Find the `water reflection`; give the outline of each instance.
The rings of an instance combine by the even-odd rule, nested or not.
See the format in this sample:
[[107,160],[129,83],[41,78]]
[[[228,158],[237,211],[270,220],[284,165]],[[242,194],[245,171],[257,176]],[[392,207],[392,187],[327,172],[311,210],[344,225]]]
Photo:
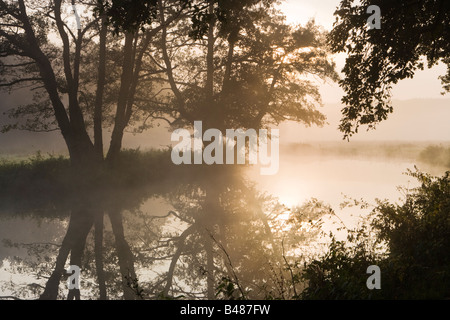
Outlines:
[[[39,196],[31,197],[26,202],[12,201],[2,206],[1,238],[9,239],[0,253],[3,262],[1,290],[3,294],[24,298],[94,299],[245,298],[254,299],[277,298],[288,299],[297,296],[303,288],[297,275],[302,263],[315,254],[320,246],[322,226],[333,219],[335,207],[313,199],[293,208],[289,208],[272,195],[259,192],[266,186],[274,195],[287,195],[290,189],[298,197],[301,183],[306,181],[311,191],[315,184],[307,180],[313,174],[292,162],[292,166],[282,165],[278,180],[262,182],[249,180],[248,168],[238,168],[230,166],[188,166],[161,180],[119,188],[113,184],[100,188],[85,188],[69,193],[56,192],[47,194],[44,202]],[[339,192],[352,185],[362,187],[364,183],[353,178],[367,179],[367,188],[379,196],[384,186],[386,176],[390,187],[400,184],[392,175],[399,174],[398,163],[390,168],[387,164],[368,163],[368,176],[373,175],[373,179],[361,177],[358,173],[358,164],[363,171],[364,163],[352,161],[341,163],[336,160],[332,164],[350,168],[346,172],[327,169],[323,162],[313,162],[309,169],[314,168],[322,173],[323,180],[315,182],[323,189]],[[70,265],[80,265],[82,271],[81,291],[67,289],[65,269]]]
[[[289,290],[296,290],[287,284],[286,263],[301,240],[306,241],[308,232],[302,231],[303,223],[321,215],[319,205],[302,217],[303,211],[286,216],[287,209],[271,197],[258,194],[251,183],[242,178],[241,169],[229,166],[206,167],[185,179],[174,180],[166,184],[149,184],[139,188],[101,191],[96,192],[92,189],[74,194],[74,198],[53,198],[55,207],[73,206],[69,217],[63,213],[50,233],[46,232],[47,239],[10,237],[10,245],[28,249],[29,256],[12,257],[10,252],[4,251],[5,262],[10,272],[23,275],[23,279],[31,275],[43,279],[34,291],[18,284],[8,287],[10,294],[25,297],[57,298],[128,299],[153,298],[202,298],[215,299],[219,289],[220,295],[225,297],[266,298],[272,295],[294,295]],[[65,270],[69,265],[81,265],[82,270],[81,291],[67,290]],[[28,213],[28,224],[39,221],[49,227],[45,213],[37,213]],[[12,214],[7,222],[21,229],[26,225]],[[281,231],[287,232],[286,224],[291,224],[289,242],[279,235]],[[303,239],[293,237],[297,233],[302,235]],[[42,245],[51,241],[55,245]],[[17,243],[27,241],[27,245]]]

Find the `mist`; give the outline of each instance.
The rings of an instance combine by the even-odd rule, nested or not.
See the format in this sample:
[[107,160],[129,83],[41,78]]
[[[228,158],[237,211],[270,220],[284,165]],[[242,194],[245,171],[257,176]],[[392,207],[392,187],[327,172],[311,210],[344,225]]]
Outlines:
[[[382,5],[379,28],[367,30],[366,1],[287,1],[282,4],[272,0],[213,1],[89,1],[81,2],[0,1],[0,300],[147,300],[172,302],[170,313],[213,316],[225,310],[222,303],[208,309],[199,303],[213,301],[257,300],[274,301],[298,300],[449,299],[450,193],[450,99],[439,93],[449,91],[447,25],[448,2],[426,1],[386,6],[382,0],[370,5]],[[269,308],[252,309],[253,314],[269,313]],[[404,31],[411,26],[418,37]],[[236,303],[230,313],[241,313]],[[429,34],[424,24],[434,28]]]

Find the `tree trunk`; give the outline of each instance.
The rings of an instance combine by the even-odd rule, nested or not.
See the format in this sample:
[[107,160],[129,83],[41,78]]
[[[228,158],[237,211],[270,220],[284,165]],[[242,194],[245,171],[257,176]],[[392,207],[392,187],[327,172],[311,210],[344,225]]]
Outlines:
[[114,161],[120,152],[122,145],[123,132],[126,126],[126,109],[129,98],[129,94],[134,68],[134,35],[130,33],[125,34],[124,55],[124,59],[122,65],[121,86],[119,92],[119,96],[118,100],[114,127],[111,138],[110,146],[107,157],[108,161]]
[[109,212],[109,215],[114,235],[120,270],[122,278],[122,285],[124,294],[123,298],[126,300],[136,300],[138,297],[137,292],[133,289],[133,285],[137,285],[137,278],[134,267],[134,258],[130,248],[125,238],[122,217],[122,213],[118,210],[114,209]]
[[104,219],[104,215],[103,211],[96,212],[95,223],[95,232],[94,239],[96,270],[99,288],[99,300],[107,300],[106,281],[105,273],[103,267],[104,267],[103,260],[103,237]]
[[47,283],[44,291],[39,298],[42,300],[53,300],[57,299],[59,285],[63,272],[65,272],[65,263],[70,252],[71,254],[71,264],[81,267],[81,258],[87,236],[93,224],[93,215],[91,211],[79,209],[79,210],[72,212],[67,232],[65,236],[57,256],[55,268]]

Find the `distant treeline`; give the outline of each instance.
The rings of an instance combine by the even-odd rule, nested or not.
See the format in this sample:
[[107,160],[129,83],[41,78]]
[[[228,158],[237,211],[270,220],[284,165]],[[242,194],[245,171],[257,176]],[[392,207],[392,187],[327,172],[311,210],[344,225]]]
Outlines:
[[419,155],[419,160],[426,163],[433,165],[442,166],[449,168],[450,168],[450,147],[445,147],[441,145],[437,146],[438,145],[431,145],[424,149]]
[[378,158],[399,159],[422,162],[430,165],[450,168],[450,143],[445,143],[438,145],[422,142],[415,143],[403,142],[355,142],[349,143],[341,142],[321,142],[316,144],[302,143],[292,143],[287,145],[281,146],[284,154],[288,154],[297,155],[301,153],[305,155],[324,156]]

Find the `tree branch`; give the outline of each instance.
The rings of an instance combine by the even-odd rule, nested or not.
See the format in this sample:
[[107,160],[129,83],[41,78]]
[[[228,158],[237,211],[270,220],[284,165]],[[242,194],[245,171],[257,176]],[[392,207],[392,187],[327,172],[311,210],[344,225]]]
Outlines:
[[23,82],[36,81],[41,81],[44,79],[36,77],[31,77],[33,78],[27,78],[17,79],[13,81],[8,83],[0,84],[0,87],[5,87],[12,86],[19,83]]

